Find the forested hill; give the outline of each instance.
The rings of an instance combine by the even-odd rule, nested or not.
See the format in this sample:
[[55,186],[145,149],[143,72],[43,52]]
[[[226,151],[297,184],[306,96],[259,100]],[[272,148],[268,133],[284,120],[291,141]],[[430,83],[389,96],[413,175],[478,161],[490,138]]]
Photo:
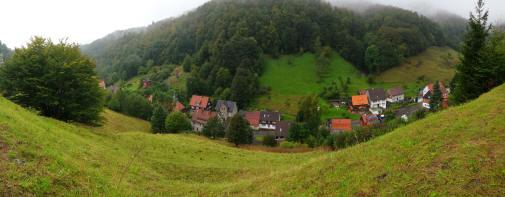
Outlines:
[[[380,72],[397,65],[402,58],[418,54],[430,46],[446,45],[445,37],[439,25],[416,13],[393,7],[374,7],[362,15],[344,8],[338,8],[319,0],[214,0],[181,17],[161,21],[147,27],[144,31],[128,32],[119,37],[99,40],[83,47],[83,51],[93,57],[97,62],[97,71],[101,77],[107,79],[109,83],[121,79],[128,79],[138,74],[140,68],[143,72],[153,65],[181,64],[187,55],[191,56],[191,64],[184,69],[194,71],[192,76],[199,79],[204,90],[189,90],[195,93],[212,94],[217,88],[228,89],[235,75],[241,74],[243,78],[248,78],[245,83],[255,82],[254,76],[261,75],[262,65],[258,60],[262,53],[273,56],[309,51],[314,52],[327,45],[341,54],[340,55],[364,72]],[[236,72],[240,65],[244,72]],[[217,80],[219,72],[221,77]]]

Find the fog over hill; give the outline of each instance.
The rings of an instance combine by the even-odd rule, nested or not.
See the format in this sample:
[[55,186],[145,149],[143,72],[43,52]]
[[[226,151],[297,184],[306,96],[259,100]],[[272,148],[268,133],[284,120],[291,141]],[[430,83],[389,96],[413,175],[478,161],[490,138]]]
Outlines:
[[[347,7],[357,11],[364,11],[377,4],[394,6],[399,7],[417,12],[429,17],[433,17],[445,12],[448,12],[456,14],[461,17],[468,18],[470,12],[474,11],[476,0],[405,0],[401,1],[397,0],[326,0],[333,4],[339,6]],[[503,23],[505,20],[505,1],[499,0],[486,0],[486,8],[488,8],[490,12],[490,21],[493,23]]]

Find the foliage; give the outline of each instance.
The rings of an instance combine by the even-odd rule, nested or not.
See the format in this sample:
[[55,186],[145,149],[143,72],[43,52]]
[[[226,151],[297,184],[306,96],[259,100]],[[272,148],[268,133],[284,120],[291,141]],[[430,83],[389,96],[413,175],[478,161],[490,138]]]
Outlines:
[[0,41],[0,59],[4,61],[8,61],[7,60],[11,55],[12,57],[13,52],[12,50],[8,48],[5,44]]
[[187,130],[191,130],[191,125],[187,117],[182,113],[178,111],[173,111],[166,117],[165,124],[165,128],[167,132],[172,133],[178,133]]
[[287,141],[296,142],[304,142],[305,139],[309,136],[310,136],[310,132],[306,127],[306,123],[296,122],[294,123],[292,123],[288,131],[286,138]]
[[273,147],[277,146],[277,142],[275,138],[276,137],[272,135],[268,135],[264,137],[263,141],[263,145]]
[[241,144],[251,144],[253,139],[253,133],[248,121],[244,119],[241,115],[237,114],[235,114],[231,119],[230,124],[226,131],[226,137],[228,141],[234,143],[236,147],[237,146]]
[[121,88],[116,94],[110,93],[107,99],[107,106],[112,110],[128,115],[146,120],[150,120],[153,113],[153,108],[151,104],[148,99],[140,95],[136,92],[131,92],[123,88]]
[[188,55],[187,54],[182,63],[182,64],[184,72],[190,72],[191,70],[191,64],[192,66],[191,57]]
[[321,121],[320,118],[321,114],[320,109],[318,103],[318,97],[314,95],[313,97],[309,95],[304,98],[301,103],[299,107],[299,111],[297,114],[296,121],[298,122],[302,122],[306,123],[306,127],[311,131],[317,131]]
[[289,149],[294,148],[294,144],[291,142],[287,141],[283,141],[282,143],[281,141],[279,147],[282,148]]
[[252,75],[252,74],[247,68],[243,67],[239,67],[234,78],[232,83],[230,92],[231,94],[231,100],[233,100],[237,102],[239,108],[243,108],[249,105],[249,104],[252,100],[254,98],[255,92],[258,88],[257,87],[258,82],[257,81],[257,76]]
[[442,93],[440,89],[440,86],[438,81],[436,81],[433,86],[433,94],[430,98],[429,104],[430,108],[430,112],[431,110],[433,112],[438,110],[441,105],[443,101]]
[[166,113],[162,106],[158,105],[153,112],[153,114],[151,118],[151,127],[153,132],[156,133],[165,133],[165,120],[167,116],[167,111]]
[[455,103],[462,103],[473,99],[499,85],[505,81],[503,65],[505,64],[505,58],[503,58],[503,52],[496,48],[494,43],[500,43],[500,41],[496,42],[490,42],[490,33],[491,25],[488,26],[488,11],[483,10],[485,4],[483,0],[479,0],[477,3],[476,11],[475,15],[471,12],[468,24],[469,28],[464,38],[464,42],[461,47],[461,51],[462,55],[460,64],[457,65],[457,71],[454,84],[455,86],[452,96],[452,101]]
[[77,44],[70,44],[62,42],[56,44],[49,40],[39,37],[34,37],[27,46],[16,50],[15,54],[9,59],[4,66],[0,67],[0,88],[5,91],[5,96],[22,105],[28,107],[38,110],[43,115],[66,121],[74,121],[91,124],[94,124],[101,120],[100,114],[103,110],[104,94],[98,85],[98,81],[94,69],[96,64],[87,56],[82,56]]
[[203,128],[202,130],[202,134],[207,137],[215,139],[224,137],[225,135],[225,125],[224,120],[217,116],[214,116],[210,118],[209,119],[206,124]]

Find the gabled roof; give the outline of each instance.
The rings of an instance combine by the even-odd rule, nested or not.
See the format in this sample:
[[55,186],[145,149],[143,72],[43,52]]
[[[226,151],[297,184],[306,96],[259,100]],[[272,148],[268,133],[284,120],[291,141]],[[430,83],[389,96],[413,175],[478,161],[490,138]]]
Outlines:
[[[442,82],[439,82],[440,89],[442,93],[442,94],[445,98],[447,96],[449,92],[448,91],[445,87]],[[433,93],[434,89],[434,83],[430,84],[428,84],[427,87],[429,88],[429,92]]]
[[210,118],[217,115],[217,114],[218,113],[209,111],[198,109],[193,113],[193,115],[191,120],[194,122],[196,122],[204,125]]
[[177,101],[175,104],[174,109],[172,110],[177,111],[183,111],[185,108],[185,106],[181,103]]
[[371,101],[377,101],[386,100],[386,96],[383,88],[371,88],[367,90]]
[[366,89],[364,90],[360,90],[358,91],[358,95],[366,95],[367,91]]
[[235,111],[234,110],[237,106],[236,102],[223,100],[218,100],[216,106],[216,111],[220,111],[218,110],[224,105],[228,109],[228,113],[229,112]]
[[393,87],[388,89],[388,94],[391,96],[396,96],[403,95],[404,93],[403,88],[398,86],[397,87]]
[[276,126],[275,132],[275,136],[285,136],[283,137],[287,136],[289,128],[290,128],[291,124],[291,122],[285,121],[280,121]]
[[210,100],[210,98],[205,96],[193,95],[190,101],[190,106],[196,106],[202,108],[206,108]]
[[368,105],[368,100],[366,95],[355,95],[357,96],[352,96],[352,104],[353,106]]
[[248,120],[251,126],[259,126],[260,114],[261,114],[260,111],[253,111],[251,112],[245,112],[245,119]]
[[280,112],[268,111],[262,111],[260,114],[260,121],[266,121],[279,122],[281,118],[280,115],[281,115]]
[[352,121],[349,119],[331,119],[331,126],[330,130],[332,131],[337,130],[341,130],[348,131],[352,130]]

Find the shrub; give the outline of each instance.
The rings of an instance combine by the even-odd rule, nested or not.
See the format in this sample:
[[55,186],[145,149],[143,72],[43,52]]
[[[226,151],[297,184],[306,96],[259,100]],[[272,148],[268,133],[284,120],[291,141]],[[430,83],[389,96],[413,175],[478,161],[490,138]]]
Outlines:
[[277,145],[277,141],[275,140],[275,136],[271,135],[266,135],[268,136],[265,136],[263,141],[263,145],[273,147]]
[[292,142],[284,141],[280,143],[280,147],[283,148],[290,149],[294,148],[294,144]]
[[178,111],[172,111],[167,117],[165,121],[165,127],[166,131],[172,133],[176,133],[187,130],[191,130],[191,125],[189,121],[184,114]]

